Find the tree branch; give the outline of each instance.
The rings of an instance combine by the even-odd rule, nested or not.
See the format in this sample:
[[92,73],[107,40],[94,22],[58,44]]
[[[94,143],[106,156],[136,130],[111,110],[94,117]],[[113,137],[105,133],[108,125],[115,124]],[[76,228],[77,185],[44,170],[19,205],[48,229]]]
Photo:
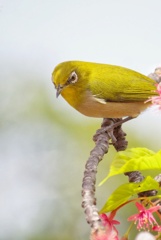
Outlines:
[[91,152],[87,162],[85,168],[84,176],[82,186],[82,206],[84,210],[86,217],[87,222],[89,223],[92,228],[96,230],[102,227],[101,220],[99,216],[97,207],[96,206],[95,189],[96,175],[97,171],[97,167],[99,163],[102,159],[104,155],[108,152],[110,139],[115,140],[114,147],[115,147],[117,151],[125,150],[127,146],[127,142],[125,139],[125,133],[122,131],[121,126],[119,126],[110,131],[110,133],[107,132],[107,127],[110,127],[110,129],[117,123],[121,121],[121,119],[103,119],[103,122],[100,129],[97,131],[93,138],[95,142],[95,146]]

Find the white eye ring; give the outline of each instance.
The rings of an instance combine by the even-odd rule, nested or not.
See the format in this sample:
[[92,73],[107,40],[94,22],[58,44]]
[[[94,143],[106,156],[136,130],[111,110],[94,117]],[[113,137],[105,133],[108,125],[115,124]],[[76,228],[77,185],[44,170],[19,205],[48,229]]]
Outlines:
[[78,80],[78,76],[74,70],[70,75],[69,79],[69,83],[72,83],[73,84],[77,82]]

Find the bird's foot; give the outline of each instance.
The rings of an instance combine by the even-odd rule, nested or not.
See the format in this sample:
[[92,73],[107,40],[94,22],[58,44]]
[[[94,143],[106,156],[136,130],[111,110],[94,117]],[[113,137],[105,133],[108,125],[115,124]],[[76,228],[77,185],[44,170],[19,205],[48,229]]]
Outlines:
[[115,136],[115,131],[118,127],[120,128],[122,124],[134,118],[132,117],[126,117],[128,118],[120,119],[122,118],[114,119],[109,118],[111,119],[109,119],[105,118],[101,126],[101,129],[97,130],[96,134],[94,135],[93,140],[96,142],[98,138],[101,134],[108,134],[109,139],[111,139],[111,144],[115,145],[117,141],[117,138]]

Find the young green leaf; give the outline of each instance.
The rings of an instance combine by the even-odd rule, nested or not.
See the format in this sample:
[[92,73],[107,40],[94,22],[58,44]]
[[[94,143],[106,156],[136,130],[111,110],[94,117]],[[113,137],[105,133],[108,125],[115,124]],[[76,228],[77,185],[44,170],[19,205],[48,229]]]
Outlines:
[[115,190],[107,200],[105,204],[101,210],[100,213],[103,213],[112,211],[119,207],[121,205],[125,203],[133,196],[141,192],[147,191],[155,189],[156,190],[160,190],[159,185],[159,183],[155,181],[152,177],[148,176],[142,182],[138,183],[127,183],[120,186]]
[[161,169],[161,149],[160,151],[156,153],[148,149],[144,148],[133,148],[117,153],[117,154],[114,160],[111,165],[109,173],[107,176],[100,184],[101,186],[109,177],[127,172],[136,171],[146,170]]

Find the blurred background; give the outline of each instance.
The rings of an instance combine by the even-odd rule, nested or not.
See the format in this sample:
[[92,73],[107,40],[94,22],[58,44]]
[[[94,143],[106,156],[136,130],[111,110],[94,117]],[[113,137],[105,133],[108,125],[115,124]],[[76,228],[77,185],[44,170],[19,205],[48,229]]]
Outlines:
[[[88,239],[90,229],[85,220],[83,211],[81,207],[81,184],[85,163],[93,146],[92,136],[100,126],[102,119],[87,118],[74,110],[60,97],[56,99],[55,92],[51,79],[52,70],[59,62],[67,60],[80,60],[107,63],[124,66],[140,72],[146,75],[153,71],[156,67],[161,65],[161,0],[137,0],[133,1],[125,0],[88,0],[84,1],[76,0],[0,0],[0,132],[0,240],[81,240]],[[147,147],[154,151],[159,151],[161,144],[161,130],[160,126],[161,114],[152,109],[145,112],[138,118],[124,125],[124,130],[127,134],[127,138],[129,142],[129,147]],[[109,195],[119,184],[127,181],[126,177],[119,176],[110,180],[101,187],[97,188],[98,207],[101,208]],[[105,157],[98,169],[97,184],[107,175],[110,163],[115,155],[115,152],[111,145],[109,152]],[[118,213],[116,219],[122,222],[119,230],[121,235],[127,230],[126,218],[131,210],[131,205]]]

